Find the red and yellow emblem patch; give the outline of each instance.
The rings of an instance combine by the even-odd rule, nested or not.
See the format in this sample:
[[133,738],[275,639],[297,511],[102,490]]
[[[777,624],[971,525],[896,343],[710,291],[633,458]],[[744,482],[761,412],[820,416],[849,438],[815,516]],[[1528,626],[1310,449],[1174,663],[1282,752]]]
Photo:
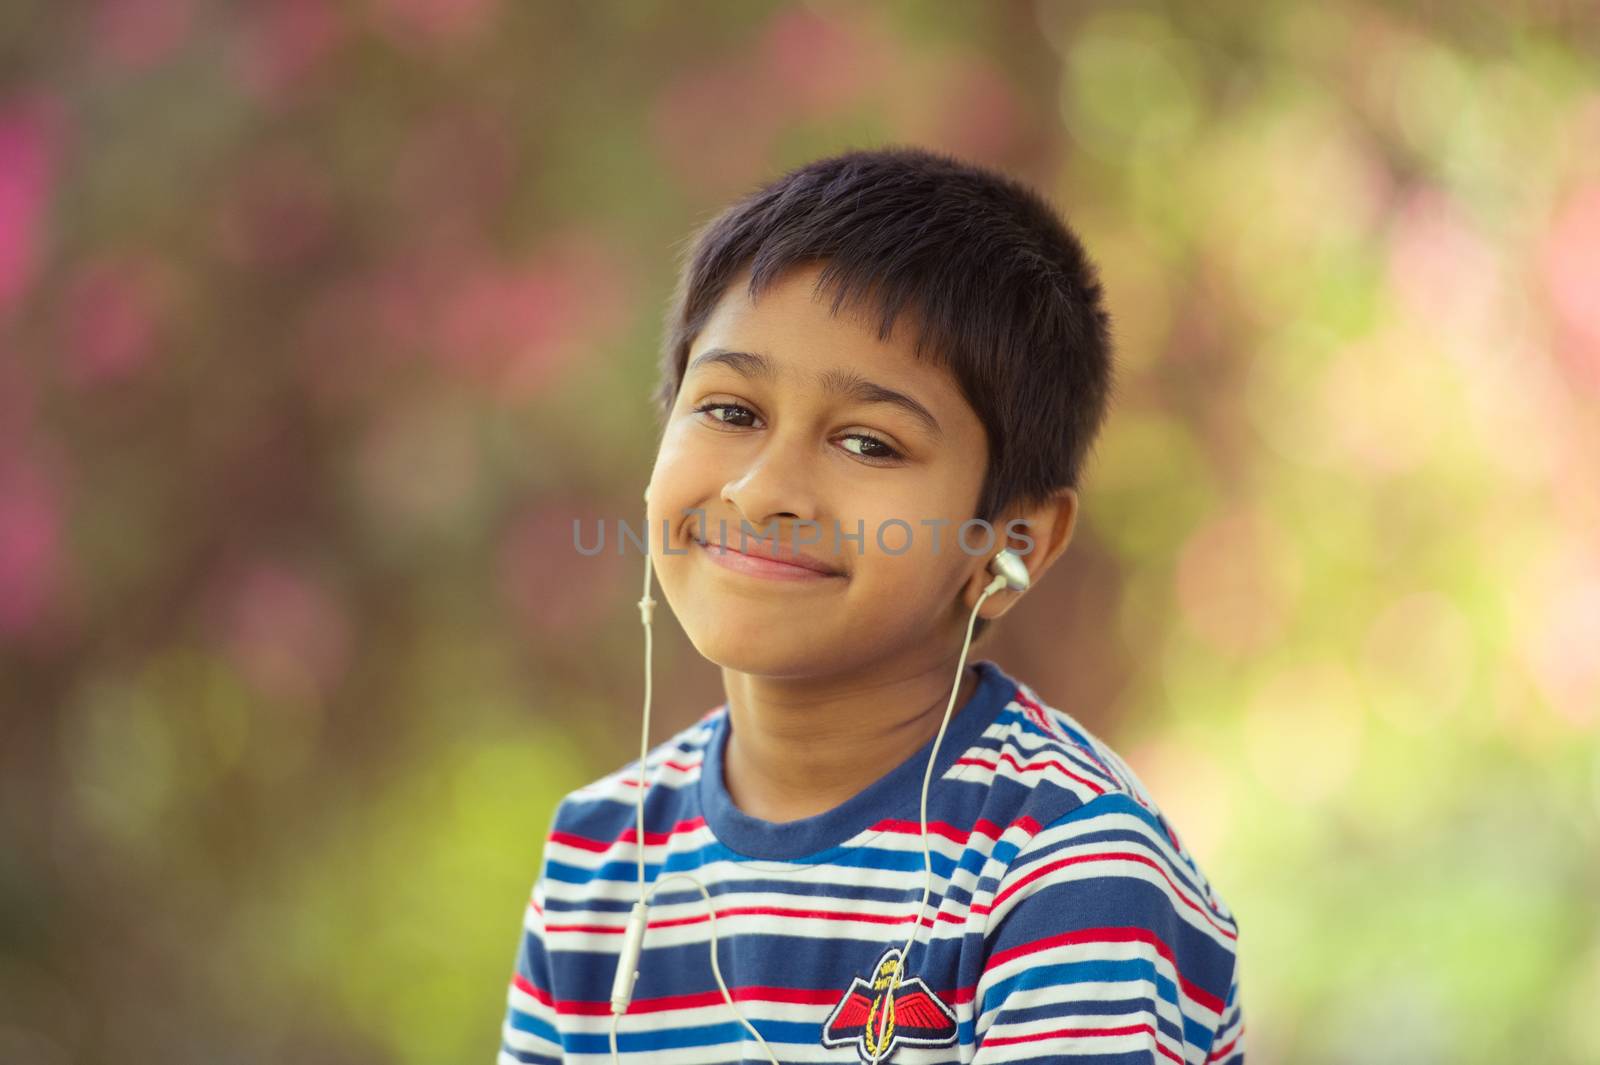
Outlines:
[[854,1043],[863,1062],[888,1062],[898,1046],[934,1047],[954,1044],[957,1034],[957,1015],[919,978],[901,981],[901,951],[891,946],[877,961],[870,979],[856,977],[822,1027],[821,1041],[825,1047],[839,1047]]

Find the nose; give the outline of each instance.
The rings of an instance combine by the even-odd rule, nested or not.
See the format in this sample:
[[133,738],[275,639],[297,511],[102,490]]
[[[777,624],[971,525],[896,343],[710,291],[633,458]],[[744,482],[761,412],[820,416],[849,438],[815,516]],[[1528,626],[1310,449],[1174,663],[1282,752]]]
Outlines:
[[818,507],[811,467],[816,458],[798,441],[783,441],[774,436],[737,476],[725,483],[721,493],[724,501],[730,503],[740,518],[759,531],[776,519],[816,520]]

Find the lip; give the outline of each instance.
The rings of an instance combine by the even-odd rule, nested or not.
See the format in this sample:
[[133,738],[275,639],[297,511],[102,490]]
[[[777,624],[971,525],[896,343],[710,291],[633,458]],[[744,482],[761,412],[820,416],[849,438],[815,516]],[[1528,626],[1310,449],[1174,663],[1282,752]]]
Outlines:
[[747,550],[742,552],[730,546],[695,540],[711,560],[725,568],[752,576],[770,579],[796,581],[821,581],[844,576],[818,560],[790,552],[774,552],[759,541],[747,540]]

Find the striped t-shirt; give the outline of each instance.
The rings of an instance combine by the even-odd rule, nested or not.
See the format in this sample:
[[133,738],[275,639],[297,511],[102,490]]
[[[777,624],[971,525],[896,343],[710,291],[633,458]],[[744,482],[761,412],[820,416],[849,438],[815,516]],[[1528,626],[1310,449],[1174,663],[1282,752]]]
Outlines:
[[[927,801],[933,888],[899,985],[886,976],[910,932],[925,885],[918,802],[932,740],[854,797],[825,813],[781,825],[754,818],[734,805],[723,783],[722,758],[730,723],[725,702],[646,756],[645,837],[646,879],[685,870],[704,883],[715,905],[719,968],[740,1010],[784,1063],[870,1061],[882,1010],[893,1010],[879,1060],[898,1065],[1060,1061],[1126,1065],[1176,1062],[1244,1064],[1236,921],[1137,776],[1104,742],[987,659],[978,661],[979,686],[948,723]],[[635,819],[636,762],[563,798],[555,812],[515,956],[498,1063],[609,1062],[610,992],[629,911],[638,894]],[[709,964],[707,904],[697,889],[682,881],[664,885],[652,902],[632,1002],[618,1029],[622,1061],[698,1065],[769,1060],[724,1001]]]

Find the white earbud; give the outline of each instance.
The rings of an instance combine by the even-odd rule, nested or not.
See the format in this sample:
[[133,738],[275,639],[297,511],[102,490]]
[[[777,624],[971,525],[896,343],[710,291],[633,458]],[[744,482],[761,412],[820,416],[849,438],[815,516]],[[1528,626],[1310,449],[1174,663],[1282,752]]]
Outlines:
[[991,561],[988,570],[1013,591],[1025,591],[1030,585],[1030,574],[1019,555],[1008,548],[1000,550]]

